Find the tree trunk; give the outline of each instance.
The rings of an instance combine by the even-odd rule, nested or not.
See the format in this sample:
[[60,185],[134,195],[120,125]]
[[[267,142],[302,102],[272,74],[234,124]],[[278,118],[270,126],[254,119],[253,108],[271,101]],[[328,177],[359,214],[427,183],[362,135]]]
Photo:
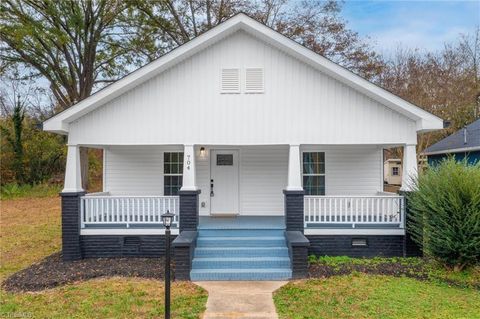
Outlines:
[[82,147],[80,147],[80,162],[81,168],[82,188],[86,191],[87,191],[89,186],[89,171],[88,148]]

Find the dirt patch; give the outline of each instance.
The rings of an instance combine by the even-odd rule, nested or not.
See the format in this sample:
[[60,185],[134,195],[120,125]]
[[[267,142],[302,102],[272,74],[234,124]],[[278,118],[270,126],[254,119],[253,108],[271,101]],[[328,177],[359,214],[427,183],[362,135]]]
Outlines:
[[126,277],[137,277],[151,279],[164,279],[164,258],[104,258],[86,259],[75,261],[62,261],[60,253],[56,253],[14,274],[4,281],[2,285],[5,290],[14,292],[37,291],[62,285],[73,282],[102,277],[111,277],[115,276]]

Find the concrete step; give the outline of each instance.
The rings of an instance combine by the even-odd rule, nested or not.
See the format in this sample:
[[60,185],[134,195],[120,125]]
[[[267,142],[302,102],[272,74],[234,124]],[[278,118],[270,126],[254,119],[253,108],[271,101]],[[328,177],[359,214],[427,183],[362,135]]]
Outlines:
[[284,236],[272,236],[250,237],[239,237],[220,236],[216,237],[197,237],[197,247],[269,247],[276,246],[274,247],[282,246],[286,245]]
[[225,280],[286,280],[291,279],[292,273],[290,268],[271,268],[269,269],[193,269],[190,274],[191,280],[194,281],[202,281]]
[[227,258],[223,257],[215,257],[201,258],[195,257],[192,262],[192,269],[261,269],[266,268],[270,269],[275,268],[290,268],[290,257],[231,257]]
[[276,247],[199,247],[195,249],[195,257],[288,257],[289,255],[287,247],[283,246]]

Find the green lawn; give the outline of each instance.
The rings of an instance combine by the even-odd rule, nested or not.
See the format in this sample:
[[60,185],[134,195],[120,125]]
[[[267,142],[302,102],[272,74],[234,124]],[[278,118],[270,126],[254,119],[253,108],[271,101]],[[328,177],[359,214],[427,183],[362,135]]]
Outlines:
[[[97,279],[65,286],[37,293],[25,293],[19,294],[3,293],[0,303],[0,317],[17,314],[26,314],[26,318],[100,318],[155,318],[162,317],[164,313],[164,288],[161,281],[131,278],[111,278],[109,279]],[[198,318],[205,309],[205,304],[208,296],[206,292],[199,287],[187,282],[181,282],[172,284],[172,318]]]
[[[14,318],[19,317],[36,318],[152,318],[162,316],[164,309],[163,283],[159,281],[135,278],[111,278],[91,280],[34,293],[10,293],[0,290],[0,318]],[[0,282],[11,274],[61,249],[60,208],[59,196],[39,198],[29,197],[0,201],[1,210],[0,223]],[[191,283],[185,282],[172,284],[172,318],[198,318],[205,309],[207,294],[204,290]]]
[[348,318],[464,318],[472,319],[480,317],[480,292],[473,289],[451,287],[445,284],[429,282],[424,282],[409,278],[403,278],[355,274],[348,276],[337,276],[326,279],[316,279],[292,282],[283,287],[275,293],[274,300],[280,318],[294,319],[299,318],[333,318],[337,319]]

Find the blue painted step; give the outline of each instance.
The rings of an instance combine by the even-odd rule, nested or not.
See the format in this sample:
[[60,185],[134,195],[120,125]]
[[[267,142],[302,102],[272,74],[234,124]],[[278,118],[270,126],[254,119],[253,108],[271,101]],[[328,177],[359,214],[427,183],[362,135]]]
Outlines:
[[197,247],[195,250],[195,257],[217,257],[221,256],[226,257],[288,257],[289,255],[287,247],[283,246],[277,247]]
[[209,229],[201,230],[199,232],[198,237],[248,237],[271,236],[284,236],[284,229],[256,229],[252,230],[246,229],[221,229],[219,230]]
[[268,269],[193,269],[190,274],[191,280],[195,281],[222,280],[287,280],[291,278],[292,273],[290,269],[284,268],[279,269],[272,268]]
[[290,265],[290,257],[214,257],[202,258],[194,257],[192,264],[193,269],[230,269],[234,268],[247,269],[260,269],[267,268],[265,269],[278,268],[285,268],[289,269]]
[[190,278],[194,280],[285,280],[291,278],[291,263],[285,239],[284,230],[280,228],[269,228],[264,225],[260,228],[248,229],[241,228],[229,229],[225,228],[229,224],[225,224],[219,229],[199,229]]
[[243,237],[204,237],[202,236],[197,238],[197,247],[260,247],[285,246],[285,240],[284,236],[261,236],[253,237],[255,236]]

